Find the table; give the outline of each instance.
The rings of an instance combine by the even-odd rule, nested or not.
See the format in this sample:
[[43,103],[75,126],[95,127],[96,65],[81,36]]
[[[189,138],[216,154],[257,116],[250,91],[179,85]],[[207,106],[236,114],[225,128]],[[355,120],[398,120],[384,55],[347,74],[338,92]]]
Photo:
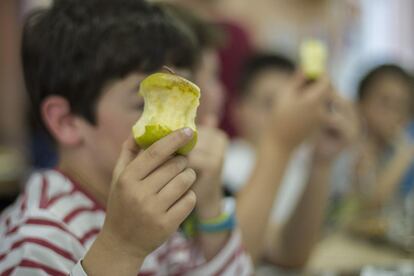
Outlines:
[[312,273],[320,273],[326,271],[356,271],[367,265],[381,265],[385,266],[390,265],[394,265],[408,261],[414,262],[414,256],[403,252],[397,249],[391,248],[385,245],[377,245],[361,239],[356,238],[344,232],[336,232],[329,235],[322,239],[318,245],[315,248],[308,265],[307,270]]

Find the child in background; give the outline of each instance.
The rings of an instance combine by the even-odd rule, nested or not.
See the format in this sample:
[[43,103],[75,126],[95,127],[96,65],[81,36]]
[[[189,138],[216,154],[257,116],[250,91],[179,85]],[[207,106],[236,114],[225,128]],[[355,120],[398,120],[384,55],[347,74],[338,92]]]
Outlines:
[[412,250],[413,246],[411,240],[413,220],[412,211],[413,185],[414,181],[412,173],[413,165],[414,145],[406,132],[406,127],[412,117],[413,93],[413,85],[411,76],[402,68],[393,64],[384,64],[373,69],[364,76],[358,85],[357,104],[362,132],[354,147],[342,155],[334,170],[334,184],[328,222],[333,226],[346,229],[360,236],[383,240],[387,239],[408,250]]
[[[399,66],[387,64],[376,68],[366,75],[360,83],[358,91],[358,107],[364,130],[364,136],[362,142],[362,150],[357,167],[357,174],[365,179],[370,174],[368,166],[372,166],[375,179],[358,185],[361,192],[370,194],[369,205],[375,208],[383,206],[395,192],[399,191],[401,184],[407,171],[412,164],[414,152],[414,145],[405,133],[405,129],[412,117],[414,94],[412,77]],[[375,187],[368,187],[375,184]]]
[[[247,62],[241,82],[238,106],[235,110],[236,123],[242,136],[230,145],[229,153],[225,164],[224,182],[236,194],[238,218],[246,246],[256,262],[265,259],[280,267],[293,268],[303,268],[319,235],[319,230],[323,220],[329,192],[331,168],[337,155],[352,139],[355,134],[354,117],[351,105],[334,92],[327,79],[323,78],[310,85],[306,85],[306,78],[295,76],[296,86],[304,90],[302,100],[307,102],[306,107],[298,98],[297,109],[290,110],[292,117],[299,119],[305,141],[289,141],[295,146],[284,148],[279,146],[280,136],[291,135],[295,131],[289,121],[284,132],[279,131],[271,135],[271,130],[279,125],[274,116],[284,110],[285,103],[298,93],[290,88],[296,67],[288,58],[271,54],[257,54]],[[328,103],[335,107],[333,111],[327,108]],[[280,165],[286,168],[279,174]],[[318,97],[312,97],[312,93],[320,93]],[[272,209],[274,214],[271,219]]]

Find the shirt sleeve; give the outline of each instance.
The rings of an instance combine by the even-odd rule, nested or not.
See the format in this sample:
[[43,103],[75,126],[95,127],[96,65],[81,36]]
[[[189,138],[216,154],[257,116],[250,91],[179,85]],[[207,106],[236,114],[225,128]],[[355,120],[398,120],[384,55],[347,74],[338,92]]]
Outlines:
[[9,229],[5,236],[0,242],[0,275],[68,275],[72,270],[72,275],[86,275],[81,273],[79,262],[86,250],[76,237],[61,223],[51,217],[35,215],[27,218],[21,223]]
[[81,261],[79,261],[72,270],[69,275],[72,276],[87,276],[87,275],[83,268],[81,264]]

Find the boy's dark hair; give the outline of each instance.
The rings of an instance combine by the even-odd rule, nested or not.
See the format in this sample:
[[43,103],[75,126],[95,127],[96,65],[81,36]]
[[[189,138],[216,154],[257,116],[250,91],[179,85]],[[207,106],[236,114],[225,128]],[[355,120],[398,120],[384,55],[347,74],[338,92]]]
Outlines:
[[274,70],[283,72],[289,74],[293,74],[296,69],[296,65],[293,61],[286,57],[281,55],[268,53],[256,53],[246,60],[242,72],[238,87],[239,95],[241,98],[246,97],[249,93],[249,89],[251,84],[258,75],[263,72],[267,70]]
[[190,32],[154,4],[141,0],[55,0],[50,8],[36,11],[26,20],[23,32],[22,47],[23,68],[26,86],[31,103],[32,115],[43,126],[40,111],[40,107],[43,100],[50,95],[59,95],[67,99],[73,113],[83,117],[91,123],[95,125],[95,106],[104,86],[110,81],[124,77],[129,73],[136,72],[151,73],[161,68],[164,64],[168,63],[181,67],[192,67],[195,60],[196,49],[195,40]]
[[[366,74],[361,80],[358,87],[357,93],[357,97],[358,101],[362,101],[366,99],[369,94],[369,89],[372,85],[376,81],[385,75],[392,75],[402,80],[407,83],[412,92],[413,88],[413,79],[411,75],[401,67],[395,64],[383,64],[373,69]],[[414,98],[414,94],[410,97]]]

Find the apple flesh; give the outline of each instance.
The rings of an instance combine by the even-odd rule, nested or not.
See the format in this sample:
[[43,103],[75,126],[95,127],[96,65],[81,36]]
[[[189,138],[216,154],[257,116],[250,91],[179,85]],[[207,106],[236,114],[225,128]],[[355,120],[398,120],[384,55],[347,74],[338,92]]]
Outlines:
[[135,141],[142,148],[146,148],[155,142],[176,130],[187,127],[192,129],[194,133],[192,140],[187,144],[179,149],[176,153],[186,155],[191,151],[197,142],[197,131],[195,121],[198,105],[199,107],[200,89],[195,84],[177,75],[166,73],[157,73],[150,75],[141,82],[140,86],[139,93],[144,99],[144,110],[142,115],[133,127],[132,130]]

